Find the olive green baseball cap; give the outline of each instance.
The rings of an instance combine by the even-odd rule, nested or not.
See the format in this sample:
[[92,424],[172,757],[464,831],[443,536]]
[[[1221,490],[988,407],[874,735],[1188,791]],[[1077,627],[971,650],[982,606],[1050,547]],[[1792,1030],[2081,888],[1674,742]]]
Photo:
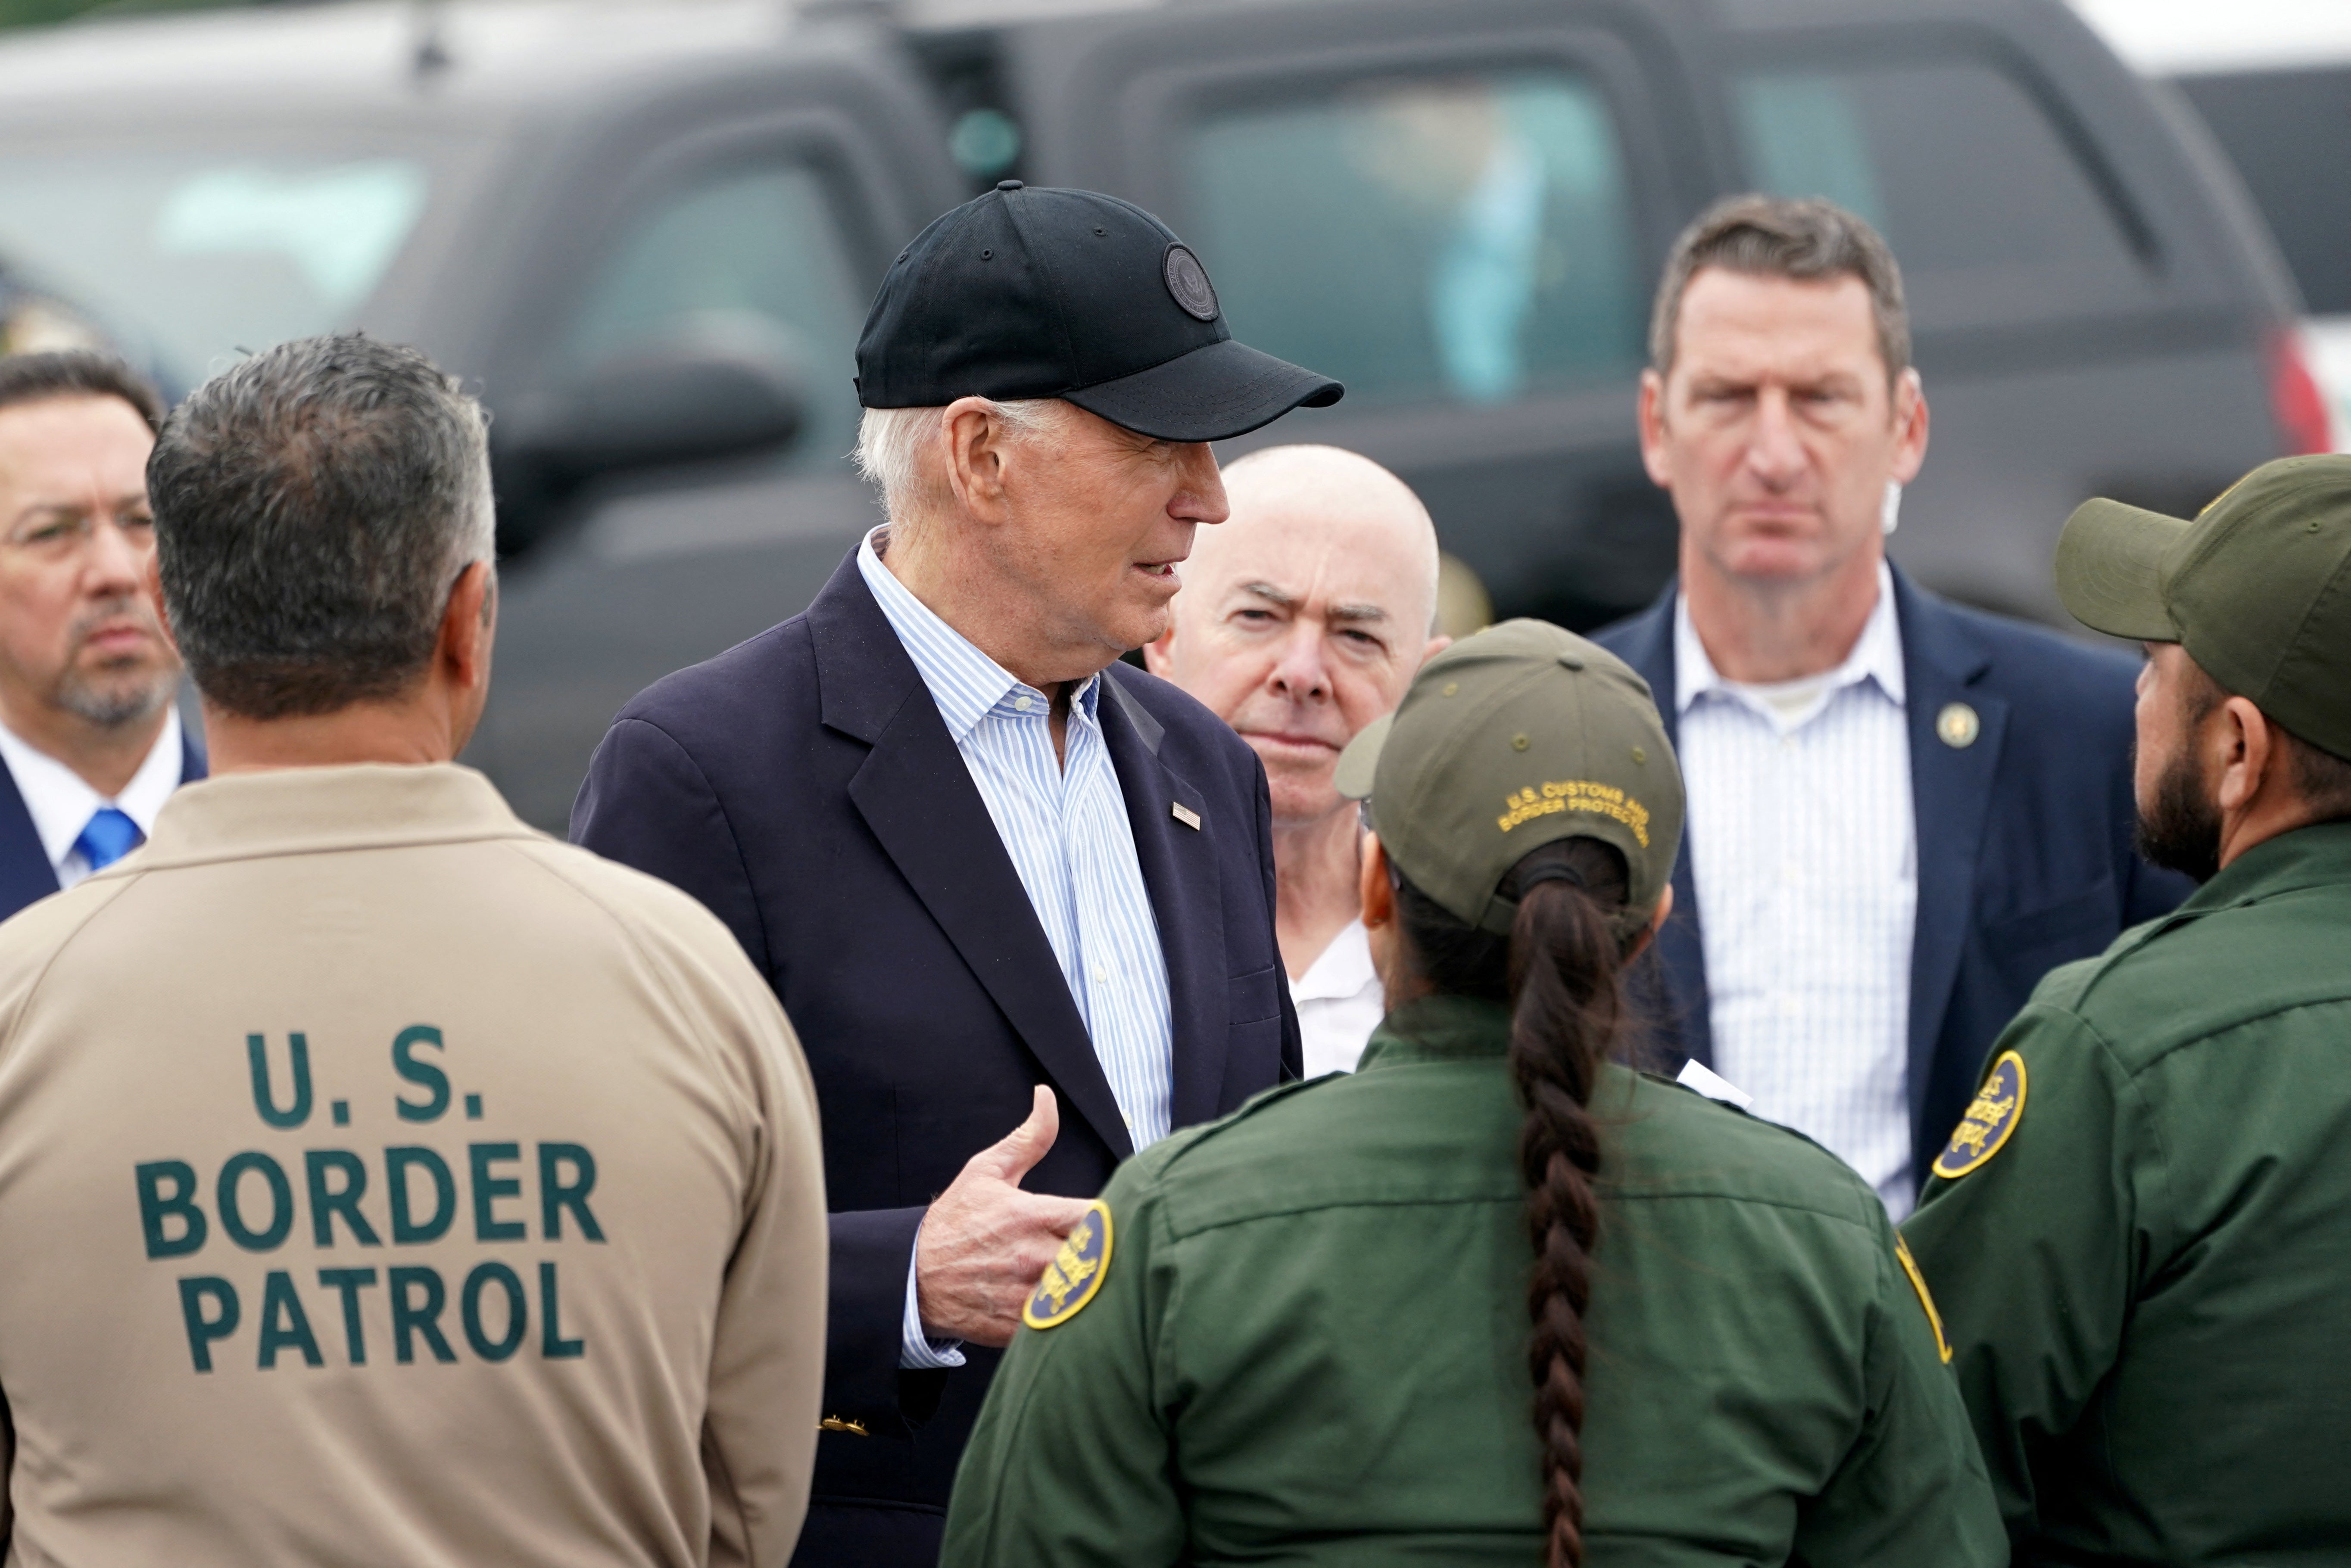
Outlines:
[[2327,454],[2275,460],[2251,472],[2189,522],[2104,499],[2087,501],[2071,515],[2060,538],[2054,567],[2058,592],[2068,611],[2092,628],[2135,640],[2179,643],[2207,674],[2298,737],[2338,755],[2351,755],[2351,454]]
[[1593,642],[1543,621],[1514,618],[1458,641],[1424,664],[1396,711],[1364,728],[1341,753],[1335,778],[1342,795],[1368,802],[1372,823],[1392,861],[1413,885],[1462,920],[1499,935],[1510,932],[1516,907],[1498,891],[1509,873],[1528,853],[1551,841],[1587,836],[1614,846],[1625,858],[1631,885],[1627,905],[1614,919],[1621,938],[1646,926],[1671,877],[1683,825],[1685,802],[1681,775],[1647,683],[1627,665]]

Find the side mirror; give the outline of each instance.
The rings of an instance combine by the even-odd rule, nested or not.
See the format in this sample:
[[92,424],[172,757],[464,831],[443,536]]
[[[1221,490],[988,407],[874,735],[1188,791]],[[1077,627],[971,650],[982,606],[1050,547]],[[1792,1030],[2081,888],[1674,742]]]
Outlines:
[[560,391],[525,398],[495,411],[492,442],[501,554],[517,555],[548,533],[575,495],[592,480],[656,468],[780,452],[800,433],[807,410],[801,381],[779,334],[765,319],[737,317],[702,324],[695,330],[607,358]]

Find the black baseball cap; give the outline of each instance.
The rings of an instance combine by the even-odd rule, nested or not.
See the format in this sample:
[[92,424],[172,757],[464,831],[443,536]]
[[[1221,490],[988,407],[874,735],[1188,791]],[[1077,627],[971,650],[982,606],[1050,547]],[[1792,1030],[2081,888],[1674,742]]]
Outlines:
[[1499,890],[1517,864],[1535,847],[1566,837],[1591,836],[1614,846],[1626,860],[1628,902],[1610,921],[1620,940],[1648,926],[1671,879],[1685,816],[1685,790],[1676,758],[1646,680],[1600,646],[1541,620],[1512,619],[1469,636],[1430,659],[1420,669],[1396,711],[1366,725],[1341,753],[1334,780],[1341,795],[1369,802],[1371,821],[1394,865],[1419,889],[1463,921],[1494,934],[1509,934],[1517,909]]
[[1220,441],[1253,431],[1297,407],[1328,407],[1344,393],[1341,383],[1232,340],[1209,276],[1196,255],[1153,215],[1130,202],[1089,191],[1031,187],[1009,181],[935,220],[896,257],[872,304],[857,349],[859,402],[873,409],[943,406],[967,395],[1001,400],[1062,399],[1126,429],[1161,441]]

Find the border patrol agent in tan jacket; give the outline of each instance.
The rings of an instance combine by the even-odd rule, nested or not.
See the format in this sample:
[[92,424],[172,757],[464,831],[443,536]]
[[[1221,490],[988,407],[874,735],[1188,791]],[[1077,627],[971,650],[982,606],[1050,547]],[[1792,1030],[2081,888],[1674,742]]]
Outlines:
[[480,410],[418,355],[354,337],[295,343],[248,360],[194,394],[166,427],[153,466],[164,598],[204,701],[217,774],[166,805],[144,850],[0,928],[0,1388],[11,1422],[0,1530],[9,1564],[775,1564],[786,1563],[800,1526],[817,1430],[825,1282],[824,1209],[813,1092],[786,1018],[726,929],[684,894],[526,828],[480,775],[448,763],[481,710],[494,615]]

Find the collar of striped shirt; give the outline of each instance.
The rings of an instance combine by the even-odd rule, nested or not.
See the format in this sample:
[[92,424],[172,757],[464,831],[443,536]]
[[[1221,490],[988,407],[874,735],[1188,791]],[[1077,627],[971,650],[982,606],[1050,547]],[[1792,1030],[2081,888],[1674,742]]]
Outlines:
[[[1024,713],[1031,703],[1047,703],[1045,694],[1012,675],[927,607],[889,571],[882,558],[888,529],[885,524],[868,532],[858,551],[859,570],[935,700],[953,741],[960,749],[982,720],[1000,703],[1008,702]],[[1102,677],[1099,672],[1087,678],[1072,693],[1072,708],[1089,725],[1094,722]]]
[[1123,794],[1097,708],[1103,675],[1099,671],[1077,687],[1061,759],[1048,738],[1044,695],[1009,674],[925,605],[888,569],[876,549],[887,541],[878,529],[860,546],[860,571],[932,694],[1053,951],[1136,1150],[1168,1132],[1172,1115],[1172,1011],[1166,961]]
[[1734,682],[1715,669],[1692,623],[1686,597],[1677,594],[1675,614],[1677,715],[1686,715],[1701,698],[1715,695],[1741,703],[1784,730],[1802,726],[1843,689],[1872,680],[1897,709],[1907,703],[1907,682],[1890,567],[1879,562],[1877,599],[1859,637],[1844,659],[1834,669],[1819,677],[1768,685]]

